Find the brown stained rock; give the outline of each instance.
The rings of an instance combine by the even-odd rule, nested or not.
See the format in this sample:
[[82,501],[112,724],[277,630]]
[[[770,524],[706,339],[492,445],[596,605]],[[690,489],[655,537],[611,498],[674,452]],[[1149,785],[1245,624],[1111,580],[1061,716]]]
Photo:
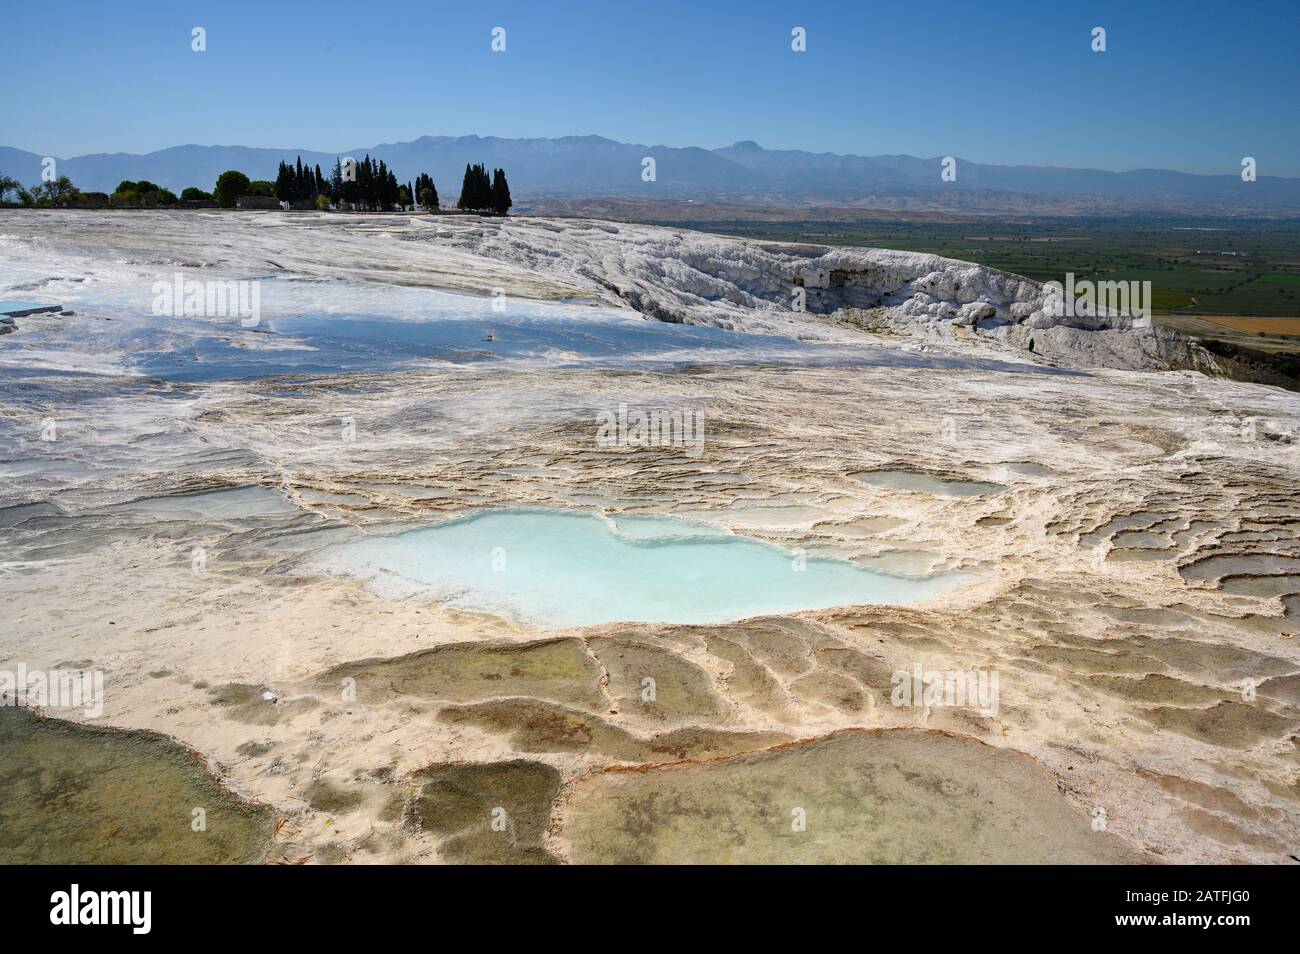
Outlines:
[[599,669],[579,638],[560,638],[518,643],[456,643],[388,659],[370,659],[338,665],[314,678],[313,685],[317,691],[339,693],[345,679],[355,679],[356,700],[365,705],[405,696],[462,702],[470,702],[505,696],[528,696],[603,710],[604,700],[598,688]]
[[681,763],[633,771],[612,770],[581,777],[561,813],[558,837],[575,863],[1135,863],[1141,854],[1116,836],[1092,828],[1088,817],[1059,794],[1052,775],[1020,753],[941,733],[905,729],[880,731],[849,730],[818,739],[708,763]]

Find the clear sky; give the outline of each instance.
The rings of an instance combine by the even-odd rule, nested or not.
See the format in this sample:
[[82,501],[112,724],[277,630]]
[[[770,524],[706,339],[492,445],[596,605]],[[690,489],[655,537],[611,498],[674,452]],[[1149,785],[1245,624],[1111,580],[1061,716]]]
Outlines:
[[[972,161],[1122,169],[1153,167],[1237,174],[1242,155],[1257,157],[1260,175],[1300,175],[1300,0],[1130,0],[1126,2],[878,0],[694,0],[531,0],[519,4],[426,0],[207,2],[7,2],[0,15],[0,143],[47,155],[146,151],[187,143],[338,150],[440,134],[545,137],[589,133],[637,143],[715,147],[750,138],[767,147],[870,154],[955,155]],[[1096,25],[1107,29],[1107,52],[1093,53],[1090,34]],[[791,28],[807,28],[807,53],[791,51]],[[191,29],[206,29],[207,53],[191,51]],[[492,53],[490,30],[506,29],[506,52]]]

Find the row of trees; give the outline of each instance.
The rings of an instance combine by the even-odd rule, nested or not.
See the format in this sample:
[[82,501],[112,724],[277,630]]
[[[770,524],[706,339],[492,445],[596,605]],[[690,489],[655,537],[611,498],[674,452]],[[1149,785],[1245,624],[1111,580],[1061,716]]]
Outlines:
[[374,160],[368,155],[362,160],[337,160],[332,173],[326,178],[319,165],[305,167],[299,155],[294,164],[280,162],[273,195],[295,208],[324,208],[332,206],[368,210],[380,210],[412,206],[417,202],[429,209],[438,209],[437,192],[431,177],[422,172],[413,183],[401,184],[383,160]]
[[[233,208],[243,196],[273,197],[295,208],[346,208],[372,211],[419,205],[429,210],[439,209],[439,196],[431,175],[421,172],[412,183],[401,185],[383,160],[375,161],[368,155],[361,161],[349,160],[346,168],[340,159],[327,178],[319,167],[304,166],[300,156],[294,164],[281,161],[275,182],[252,180],[239,170],[228,170],[219,176],[211,194],[194,187],[184,189],[179,199],[173,192],[147,180],[123,180],[109,198],[98,192],[89,195],[117,206],[142,207],[175,205],[179,201],[218,202],[222,207]],[[490,178],[484,164],[467,165],[457,209],[506,215],[513,204],[504,170],[495,168]],[[0,203],[12,192],[26,206],[70,206],[90,203],[66,175],[27,189],[10,177],[0,175]]]
[[315,206],[320,195],[327,194],[327,183],[318,164],[314,168],[304,167],[299,155],[295,166],[284,161],[280,162],[273,190],[275,196],[283,202],[287,202],[293,207],[305,205]]
[[485,166],[481,164],[471,165],[467,164],[460,197],[456,206],[461,210],[489,211],[499,215],[506,215],[513,204],[505,174],[502,169],[495,169],[490,180]]
[[397,205],[412,205],[409,186],[399,186],[396,176],[389,170],[383,160],[375,161],[367,154],[362,161],[350,160],[349,165],[350,175],[345,173],[342,162],[337,160],[330,178],[331,198],[336,206],[345,204],[350,208],[367,210],[388,210]]
[[29,188],[24,187],[15,179],[0,173],[0,202],[8,201],[6,197],[11,193],[25,206],[53,207],[66,207],[78,204],[82,201],[83,195],[66,175],[60,176],[53,180],[34,185]]
[[8,202],[10,194],[25,206],[46,207],[100,206],[107,204],[125,207],[171,206],[186,200],[211,200],[213,195],[192,187],[185,189],[179,198],[170,190],[147,180],[122,180],[111,195],[95,192],[81,192],[66,175],[27,188],[11,177],[0,174],[0,203]]
[[[367,210],[382,210],[418,204],[431,211],[440,208],[438,194],[432,176],[421,172],[414,181],[401,185],[383,160],[376,161],[367,154],[363,160],[337,160],[333,172],[326,178],[319,165],[305,167],[299,155],[294,164],[280,162],[274,189],[275,197],[295,208],[344,207]],[[513,204],[504,170],[496,168],[490,178],[484,164],[467,165],[457,209],[483,211],[505,216]]]

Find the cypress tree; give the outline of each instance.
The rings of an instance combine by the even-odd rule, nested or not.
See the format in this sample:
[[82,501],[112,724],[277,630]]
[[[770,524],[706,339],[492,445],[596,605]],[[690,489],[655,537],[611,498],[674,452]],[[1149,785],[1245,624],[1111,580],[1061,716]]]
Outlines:
[[367,211],[371,210],[373,205],[373,168],[371,159],[367,153],[357,170],[357,199]]
[[336,164],[332,172],[329,180],[330,184],[329,192],[332,200],[336,205],[343,201],[344,193],[344,185],[340,160],[336,157]]
[[[493,210],[496,206],[494,184],[488,173],[485,165],[480,163],[467,166],[457,207],[464,210]],[[504,173],[501,171],[502,187],[501,200],[505,208],[509,207],[508,187],[504,182]]]
[[463,180],[460,196],[457,202],[457,208],[463,210],[470,209],[473,198],[473,176],[471,166],[467,163]]
[[439,206],[437,191],[432,178],[426,173],[420,173],[417,177],[415,184],[416,191],[415,196],[416,200],[428,210],[436,210]]
[[292,188],[289,176],[289,170],[287,165],[282,159],[279,164],[275,184],[275,194],[278,200],[290,202],[292,195]]
[[508,214],[508,210],[513,204],[505,174],[503,169],[498,168],[494,170],[492,186],[492,208],[497,215],[504,216]]

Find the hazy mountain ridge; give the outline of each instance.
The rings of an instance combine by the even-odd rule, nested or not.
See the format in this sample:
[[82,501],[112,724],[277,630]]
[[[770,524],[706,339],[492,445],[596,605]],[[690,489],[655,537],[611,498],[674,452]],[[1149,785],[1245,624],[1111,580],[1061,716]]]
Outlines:
[[[273,179],[279,161],[299,157],[328,171],[338,156],[382,157],[402,181],[430,171],[445,200],[455,198],[466,163],[479,162],[507,169],[516,197],[567,196],[618,196],[713,199],[742,203],[820,200],[853,204],[962,205],[964,197],[1006,193],[1008,210],[1025,208],[1015,195],[1075,201],[1091,196],[1131,210],[1188,207],[1271,214],[1300,213],[1300,178],[1263,177],[1245,184],[1238,174],[1206,175],[1147,169],[1120,172],[1040,166],[1000,166],[957,160],[957,182],[940,180],[942,157],[920,158],[903,155],[864,156],[765,149],[750,140],[717,149],[624,143],[597,136],[523,139],[473,136],[425,136],[409,142],[384,143],[331,153],[291,148],[182,145],[144,154],[103,153],[58,159],[58,172],[69,175],[83,190],[110,191],[123,179],[148,179],[178,192],[191,184],[209,190],[222,170],[238,168],[253,178]],[[42,156],[0,145],[0,171],[27,183],[39,180]],[[642,180],[643,158],[655,158],[655,182]]]

